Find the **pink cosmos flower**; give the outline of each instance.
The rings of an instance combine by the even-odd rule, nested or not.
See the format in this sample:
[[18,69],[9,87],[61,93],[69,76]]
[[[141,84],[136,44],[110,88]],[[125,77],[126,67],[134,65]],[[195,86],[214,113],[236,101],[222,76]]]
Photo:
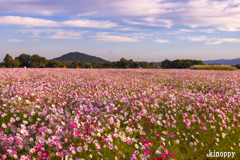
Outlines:
[[9,146],[7,144],[5,147],[4,145],[4,149],[6,152],[9,148]]
[[149,148],[150,145],[147,143],[146,143],[143,145],[147,148]]
[[176,156],[172,153],[169,153],[170,156],[174,158]]
[[60,152],[60,157],[63,158],[64,156],[64,152]]
[[12,151],[12,154],[15,155],[18,153],[16,151]]
[[153,147],[154,145],[154,144],[151,140],[150,142]]
[[39,139],[39,141],[41,144],[45,143],[45,138],[41,136]]
[[75,123],[71,123],[70,126],[73,130],[74,127],[75,129],[76,127]]
[[158,133],[156,133],[156,137],[160,137],[160,134]]
[[150,151],[145,149],[145,150],[142,151],[148,155],[151,155],[151,152]]
[[162,153],[162,157],[163,159],[167,159],[169,157],[164,153]]
[[79,131],[77,130],[75,130],[75,135],[79,135]]
[[46,158],[47,156],[48,158],[48,153],[49,152],[46,151],[42,152],[42,157]]
[[28,136],[29,134],[29,132],[28,131],[24,129],[25,130],[21,130],[21,132],[24,136]]
[[7,158],[7,155],[5,154],[4,155],[3,153],[2,158],[4,160]]
[[112,116],[110,119],[109,117],[109,122],[110,124],[114,124],[114,120]]
[[37,146],[35,149],[35,153],[36,151],[38,153],[40,150],[39,146],[38,148]]
[[77,146],[77,151],[80,152],[82,152],[82,147],[80,145],[78,148]]

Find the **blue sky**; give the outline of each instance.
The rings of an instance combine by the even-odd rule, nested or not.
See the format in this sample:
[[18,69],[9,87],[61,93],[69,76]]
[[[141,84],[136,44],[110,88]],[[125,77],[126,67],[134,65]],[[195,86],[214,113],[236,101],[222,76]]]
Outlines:
[[100,57],[110,61],[116,61],[123,57],[127,59],[132,59],[138,61],[153,61],[157,62],[166,59],[196,59],[200,60],[240,58],[240,0],[137,0],[0,0],[0,62],[4,58],[7,52],[14,57],[22,53],[35,54],[46,57],[48,59],[55,58],[67,53],[76,51]]

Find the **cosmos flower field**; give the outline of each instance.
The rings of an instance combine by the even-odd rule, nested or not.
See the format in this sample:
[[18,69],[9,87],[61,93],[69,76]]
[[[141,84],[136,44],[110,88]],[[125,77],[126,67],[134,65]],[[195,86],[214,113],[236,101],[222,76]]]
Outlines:
[[155,160],[164,159],[207,159],[209,155],[209,150],[221,152],[235,152],[234,159],[240,159],[240,71],[209,71],[142,69],[98,69],[0,69],[0,159],[8,159],[75,159],[113,160],[120,159],[151,159]]

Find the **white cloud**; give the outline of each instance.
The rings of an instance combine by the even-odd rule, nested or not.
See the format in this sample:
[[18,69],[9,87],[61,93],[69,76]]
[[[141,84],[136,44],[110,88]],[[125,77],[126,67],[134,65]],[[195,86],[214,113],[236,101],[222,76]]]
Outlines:
[[192,41],[196,42],[198,42],[196,41],[203,42],[208,45],[215,45],[220,44],[225,42],[234,43],[240,42],[240,39],[234,38],[208,38],[205,36],[191,37],[187,36],[189,37],[176,37],[179,39]]
[[157,43],[170,43],[170,41],[169,40],[159,39],[157,39],[153,40]]
[[163,27],[169,28],[173,25],[172,24],[171,20],[167,19],[158,19],[151,17],[144,17],[146,18],[141,18],[140,21],[135,21],[127,20],[125,19],[124,21],[129,24],[135,25],[148,26]]
[[182,10],[182,6],[185,6],[181,3],[177,2],[170,2],[158,0],[130,0],[132,1],[126,0],[117,0],[110,3],[110,7],[113,7],[116,13],[127,16],[155,16],[160,15],[161,18],[163,13],[164,14],[170,13],[174,11],[177,11]]
[[[143,26],[150,26],[165,27],[169,28],[175,25],[180,25],[189,26],[194,28],[199,27],[204,27],[204,26],[223,31],[240,31],[240,0],[195,0],[181,1],[155,0],[105,0],[101,1],[97,0],[85,1],[74,1],[58,0],[58,3],[54,3],[47,0],[0,0],[0,9],[1,13],[12,13],[15,15],[19,14],[40,15],[62,15],[66,17],[87,16],[92,16],[107,19],[111,19],[113,18],[120,21],[125,19],[128,24]],[[32,27],[50,27],[62,26],[83,27],[106,28],[116,27],[117,24],[107,21],[81,20],[71,20],[63,22],[57,22],[49,20],[26,17],[8,16],[0,17],[1,25],[7,24],[20,25]],[[212,33],[212,30],[199,31],[201,32]],[[125,28],[130,27],[126,25]]]
[[208,39],[205,43],[205,44],[210,45],[215,45],[220,44],[224,42],[226,42],[235,43],[240,42],[240,39],[234,38],[212,38]]
[[61,22],[61,25],[64,26],[79,27],[83,27],[98,28],[108,28],[117,27],[117,24],[107,21],[101,21],[85,20],[68,20],[70,21]]
[[200,36],[198,37],[187,37],[188,40],[193,41],[205,41],[206,40],[206,36]]
[[201,32],[212,33],[216,30],[212,29],[199,29],[198,32]]
[[60,22],[58,22],[50,20],[35,18],[28,17],[10,16],[3,16],[5,17],[0,17],[0,24],[5,25],[19,25],[27,27],[66,27],[64,26],[73,27],[81,27],[100,28],[109,28],[116,27],[119,26],[115,23],[114,23],[107,21],[102,21],[86,20],[72,20]]
[[84,34],[88,31],[76,31],[72,30],[56,29],[24,29],[26,30],[22,30],[18,31],[24,34],[29,34],[34,37],[41,37],[41,36],[48,39],[81,39],[83,35]]
[[5,17],[0,17],[0,24],[3,25],[19,25],[29,27],[56,27],[58,26],[57,22],[49,20],[42,19],[36,18],[25,17],[13,16],[3,16]]
[[99,34],[98,32],[95,36],[91,36],[91,38],[93,38],[97,40],[107,41],[114,42],[140,42],[140,40],[138,39],[133,38],[124,36],[112,35],[108,34],[110,33],[101,32]]
[[189,37],[178,37],[176,38],[184,40],[195,41],[195,42],[198,41],[203,41],[207,40],[206,36],[203,36],[193,37],[187,36]]
[[14,39],[8,39],[8,42],[15,43],[17,43],[25,41],[26,40]]
[[89,16],[99,13],[96,11],[91,11],[93,12],[80,13],[77,14],[77,17],[85,16]]

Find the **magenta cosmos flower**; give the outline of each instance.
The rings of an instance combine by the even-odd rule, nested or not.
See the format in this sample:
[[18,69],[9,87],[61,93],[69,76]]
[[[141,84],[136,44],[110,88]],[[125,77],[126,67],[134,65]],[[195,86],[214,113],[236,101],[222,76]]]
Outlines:
[[172,153],[169,153],[170,156],[174,158],[176,156]]
[[145,150],[142,151],[148,155],[151,155],[151,152],[150,151],[145,149]]
[[75,123],[71,123],[70,126],[72,128],[76,128],[76,127]]
[[47,156],[48,158],[48,153],[49,152],[46,151],[42,152],[42,157],[46,158]]
[[162,157],[163,159],[167,159],[169,157],[164,153],[162,153]]

